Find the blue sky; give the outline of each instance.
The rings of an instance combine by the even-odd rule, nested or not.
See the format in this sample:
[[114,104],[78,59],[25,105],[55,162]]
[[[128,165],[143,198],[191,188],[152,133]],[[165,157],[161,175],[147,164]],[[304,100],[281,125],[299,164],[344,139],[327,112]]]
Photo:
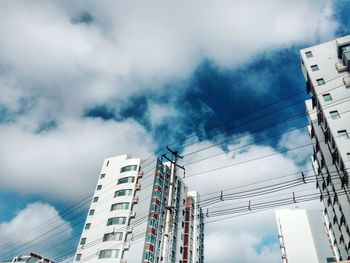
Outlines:
[[[262,153],[272,153],[308,142],[305,128],[267,141],[263,139],[283,131],[307,124],[306,117],[286,123],[271,130],[257,131],[305,111],[302,101],[306,99],[305,83],[300,69],[299,50],[350,33],[349,1],[283,1],[271,0],[263,4],[259,1],[223,1],[219,4],[207,0],[198,8],[198,2],[142,3],[104,1],[98,5],[90,0],[73,4],[67,1],[47,2],[13,1],[0,4],[0,144],[0,235],[16,242],[16,230],[24,212],[29,217],[25,232],[36,227],[36,217],[45,218],[38,209],[51,215],[62,211],[93,191],[102,162],[105,157],[126,153],[146,158],[175,141],[180,148],[188,136],[199,143],[182,149],[184,154],[222,141],[226,142],[198,155],[190,155],[185,164],[216,153],[223,153],[222,158],[189,167],[189,174],[235,161],[250,159]],[[240,250],[220,248],[215,251],[205,251],[209,263],[219,258],[221,263],[231,262],[231,257],[243,262],[265,262],[263,258],[278,263],[279,257],[273,213],[269,212],[239,220],[229,220],[207,228],[207,244],[214,246],[218,234],[229,243],[241,240],[246,249]],[[274,160],[203,176],[201,180],[189,179],[186,183],[204,193],[210,191],[210,184],[220,189],[226,185],[239,185],[263,178],[281,175],[281,169],[296,171],[308,166],[308,152],[279,154]],[[55,250],[39,245],[32,248],[54,257],[74,247],[82,227],[82,222],[78,224],[69,216],[62,216],[63,232],[70,241]],[[233,147],[248,142],[251,146],[233,154],[229,150]],[[0,250],[0,259],[24,251],[13,248],[11,252]],[[229,122],[224,128],[212,128]],[[279,162],[281,167],[272,167]]]

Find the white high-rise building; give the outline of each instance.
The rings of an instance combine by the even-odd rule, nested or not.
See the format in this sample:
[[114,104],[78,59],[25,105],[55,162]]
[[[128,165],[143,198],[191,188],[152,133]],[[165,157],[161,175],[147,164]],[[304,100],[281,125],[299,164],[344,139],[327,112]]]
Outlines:
[[184,234],[182,263],[204,263],[204,220],[203,213],[199,205],[200,199],[199,195],[196,191],[188,192],[186,199],[185,210],[184,209],[185,221]]
[[[182,259],[183,247],[185,202],[188,190],[179,175],[175,175],[174,184],[170,185],[171,169],[170,164],[166,165],[158,159],[152,163],[149,161],[144,163],[144,168],[142,168],[143,162],[138,158],[130,158],[126,155],[105,159],[102,168],[75,257],[75,262],[151,263],[178,263]],[[166,220],[168,214],[171,220]],[[172,204],[168,206],[170,199]],[[167,227],[166,222],[171,224]]]
[[343,260],[350,259],[350,200],[349,191],[350,143],[350,35],[318,45],[300,50],[302,66],[302,70],[306,81],[307,92],[311,95],[311,99],[306,101],[306,105],[309,119],[309,130],[314,146],[314,153],[312,157],[312,162],[317,180],[317,186],[320,190],[320,200],[323,201],[325,207],[324,212],[328,219],[328,227],[332,236],[333,244],[337,252],[336,255],[339,260]]
[[275,212],[277,222],[282,260],[285,263],[323,263],[336,262],[336,259],[330,247],[329,241],[327,237],[327,231],[324,225],[323,219],[323,215],[321,211],[310,211],[302,209],[293,210],[287,209],[283,209]]

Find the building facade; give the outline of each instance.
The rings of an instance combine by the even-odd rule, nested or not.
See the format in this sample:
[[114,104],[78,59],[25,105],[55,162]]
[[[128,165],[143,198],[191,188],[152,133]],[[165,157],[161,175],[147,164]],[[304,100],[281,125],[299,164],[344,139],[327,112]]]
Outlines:
[[103,165],[77,250],[75,257],[75,262],[99,262],[138,263],[177,263],[182,261],[184,230],[184,220],[183,216],[188,189],[180,177],[176,172],[172,180],[172,163],[163,163],[158,159],[153,163],[148,163],[142,168],[143,163],[137,158],[130,158],[126,155],[106,159]]
[[320,189],[320,199],[324,204],[324,213],[327,218],[328,226],[338,260],[345,260],[350,258],[350,214],[349,181],[348,176],[350,165],[350,142],[349,138],[350,128],[350,52],[350,36],[345,36],[322,44],[304,49],[300,51],[302,65],[302,69],[306,82],[307,93],[312,97],[306,103],[309,122],[309,132],[314,145],[314,152],[312,158],[312,163],[317,180],[316,186]]
[[182,263],[204,263],[204,218],[202,210],[199,205],[200,199],[199,195],[196,191],[188,192],[186,199],[184,214],[185,218],[184,225],[185,223],[184,230],[183,250],[182,259]]
[[46,258],[44,257],[39,255],[32,252],[27,256],[25,256],[23,255],[14,257],[11,261],[1,262],[4,263],[12,263],[19,262],[26,263],[24,262],[31,263],[53,263],[55,262],[48,258]]
[[327,235],[327,231],[324,225],[322,211],[298,209],[294,210],[287,209],[283,209],[275,212],[278,229],[281,253],[283,263],[300,263],[304,262],[311,263],[321,263],[336,262],[336,258],[331,249]]

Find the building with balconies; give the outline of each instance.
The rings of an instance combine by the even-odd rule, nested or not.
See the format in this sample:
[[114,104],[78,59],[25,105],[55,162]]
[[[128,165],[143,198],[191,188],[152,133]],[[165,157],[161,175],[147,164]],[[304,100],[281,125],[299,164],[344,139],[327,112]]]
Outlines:
[[309,122],[309,132],[313,142],[314,148],[312,159],[312,163],[317,181],[316,185],[320,191],[320,199],[324,205],[324,213],[327,218],[328,226],[338,260],[345,260],[350,258],[350,200],[349,191],[350,145],[350,61],[350,36],[346,36],[341,38],[308,48],[300,50],[302,69],[306,82],[307,93],[312,97],[306,101],[306,105]]
[[[74,262],[92,262],[135,263],[165,262],[170,263],[182,261],[184,229],[184,213],[186,198],[188,190],[179,173],[175,174],[174,183],[170,192],[171,164],[166,164],[158,159],[154,162],[143,162],[138,158],[130,158],[126,155],[105,159],[102,168],[80,240],[75,257]],[[166,216],[170,210],[170,227],[165,227],[167,223]],[[168,207],[170,197],[173,201],[172,205]]]
[[182,263],[204,263],[204,218],[202,210],[199,205],[200,201],[200,195],[195,191],[190,191],[186,197],[185,210],[184,209],[185,222],[183,244]]

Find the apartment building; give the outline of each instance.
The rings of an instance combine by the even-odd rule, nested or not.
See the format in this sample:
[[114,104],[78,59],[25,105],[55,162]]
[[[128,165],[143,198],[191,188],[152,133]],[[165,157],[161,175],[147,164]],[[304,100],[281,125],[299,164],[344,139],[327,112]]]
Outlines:
[[202,210],[199,205],[200,199],[199,195],[196,191],[192,191],[187,194],[184,213],[185,219],[183,247],[182,263],[204,263],[204,218]]
[[44,257],[32,252],[30,252],[28,256],[23,255],[14,257],[13,259],[9,261],[3,262],[1,263],[13,263],[17,262],[30,263],[53,263],[55,262],[48,258],[46,258]]
[[179,172],[174,173],[173,185],[171,183],[172,163],[164,163],[158,159],[153,162],[143,162],[138,158],[129,158],[126,154],[115,157],[108,158],[104,161],[84,227],[75,257],[75,262],[98,262],[143,263],[177,263],[182,261],[184,230],[185,223],[183,217],[188,190]]
[[321,263],[336,262],[336,258],[333,251],[330,247],[329,240],[327,237],[327,230],[324,224],[322,211],[314,210],[297,209],[293,210],[287,209],[276,210],[275,215],[278,229],[282,262],[287,263]]
[[350,35],[321,44],[300,50],[302,69],[306,82],[307,93],[312,97],[306,103],[309,122],[309,132],[314,145],[314,152],[312,158],[312,163],[317,180],[316,186],[320,191],[320,199],[324,205],[324,213],[327,218],[328,226],[338,260],[345,260],[350,258],[350,215],[349,182],[348,176],[350,165],[349,161],[350,159],[350,85]]

